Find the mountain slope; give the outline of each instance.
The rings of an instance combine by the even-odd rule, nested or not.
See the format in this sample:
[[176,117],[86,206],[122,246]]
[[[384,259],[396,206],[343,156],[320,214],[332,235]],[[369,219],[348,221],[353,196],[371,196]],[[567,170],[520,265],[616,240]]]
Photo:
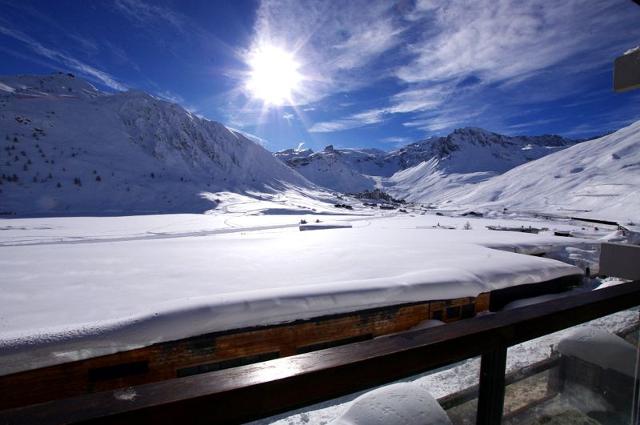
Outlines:
[[459,204],[474,205],[482,205],[493,208],[502,207],[550,212],[557,212],[636,222],[640,219],[640,121],[616,132],[600,138],[588,141],[529,163],[522,165],[483,183],[452,200]]
[[387,154],[383,151],[374,149],[335,149],[330,145],[320,152],[314,152],[310,149],[300,150],[292,149],[276,152],[274,155],[315,184],[345,193],[358,192],[374,188],[377,180],[371,176],[391,176],[397,169],[397,165],[385,160]]
[[436,137],[408,145],[391,153],[373,149],[334,149],[331,145],[320,152],[289,149],[274,154],[315,184],[343,192],[357,192],[381,186],[397,198],[428,202],[438,199],[442,194],[468,184],[474,184],[492,177],[519,165],[572,145],[577,142],[553,135],[537,136],[505,136],[477,128],[461,128],[444,137]]
[[0,77],[0,212],[20,214],[109,214],[159,212],[201,212],[216,206],[206,192],[225,191],[275,191],[291,185],[305,187],[312,186],[303,177],[280,162],[262,147],[219,123],[196,117],[179,106],[136,91],[109,94],[97,90],[90,84],[69,74],[55,74],[51,76]]
[[428,139],[408,146],[390,154],[390,157],[395,158],[404,168],[383,183],[387,191],[396,197],[419,202],[435,202],[449,198],[465,188],[491,178],[517,166],[544,156],[572,145],[577,142],[554,135],[532,136],[506,136],[476,128],[461,128],[446,136]]

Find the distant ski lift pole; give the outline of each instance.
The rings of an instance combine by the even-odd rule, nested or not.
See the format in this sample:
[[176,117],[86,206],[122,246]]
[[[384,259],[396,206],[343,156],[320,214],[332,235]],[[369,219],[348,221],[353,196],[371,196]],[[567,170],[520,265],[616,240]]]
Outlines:
[[640,45],[638,47],[627,52],[623,55],[617,58],[614,63],[614,90],[617,92],[622,92],[640,88]]

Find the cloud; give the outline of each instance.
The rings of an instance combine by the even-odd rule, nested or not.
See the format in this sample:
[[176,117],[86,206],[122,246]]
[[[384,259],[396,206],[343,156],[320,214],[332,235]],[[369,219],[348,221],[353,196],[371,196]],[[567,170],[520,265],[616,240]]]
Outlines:
[[[185,99],[183,97],[168,90],[164,90],[162,91],[154,93],[159,97],[170,102],[178,104],[182,104],[185,103]],[[196,112],[191,110],[187,109],[191,112]]]
[[228,126],[226,126],[227,129],[234,133],[241,135],[259,145],[265,147],[268,145],[268,141],[265,139],[251,133]]
[[184,18],[170,9],[164,7],[138,0],[116,0],[114,4],[117,9],[131,20],[144,26],[151,21],[167,24],[179,31],[184,32],[187,28],[187,24]]
[[356,0],[347,2],[306,0],[263,0],[258,10],[254,30],[254,46],[272,44],[286,50],[293,51],[301,66],[300,71],[307,79],[293,100],[295,105],[306,105],[341,91],[350,91],[356,88],[372,84],[376,79],[385,78],[384,74],[369,68],[386,52],[401,43],[404,29],[403,21],[394,11],[393,5],[388,2],[372,2],[364,0]]
[[397,69],[396,75],[406,82],[442,81],[474,74],[484,82],[507,81],[513,79],[520,81],[550,67],[571,59],[578,59],[582,71],[602,64],[605,56],[597,54],[611,49],[615,42],[625,39],[625,30],[637,33],[637,17],[621,17],[619,2],[591,2],[584,0],[572,0],[560,2],[536,1],[520,2],[505,0],[466,2],[463,6],[458,2],[429,3],[431,7],[422,9],[423,17],[419,22],[435,27],[435,35],[430,32],[408,49],[415,56],[410,63]]
[[346,117],[314,124],[308,131],[311,132],[335,132],[379,123],[395,114],[404,114],[412,112],[428,111],[436,109],[443,103],[447,96],[447,86],[420,87],[409,89],[392,96],[389,106],[373,109],[366,110],[362,112],[351,114]]
[[348,117],[332,121],[320,122],[314,124],[307,130],[312,133],[323,133],[341,131],[365,126],[382,122],[389,113],[385,107],[380,109],[373,109],[350,115]]
[[380,139],[380,142],[386,144],[391,144],[395,146],[403,146],[414,141],[414,139],[407,137],[395,136],[391,136],[393,137],[387,137]]
[[[514,125],[512,118],[533,105],[556,101],[589,91],[589,79],[596,73],[609,69],[611,58],[631,44],[636,43],[640,33],[634,6],[616,2],[590,2],[586,0],[569,0],[564,2],[491,0],[468,2],[450,2],[435,0],[417,0],[414,6],[401,11],[404,20],[401,25],[392,20],[394,31],[388,31],[403,42],[385,46],[386,52],[378,52],[379,56],[391,58],[378,73],[395,76],[399,89],[382,105],[374,105],[376,119],[368,120],[353,114],[314,124],[310,130],[314,132],[332,132],[378,123],[397,114],[405,116],[404,126],[428,132],[438,131],[476,123],[506,129]],[[370,102],[365,108],[364,114],[372,111]]]
[[0,25],[0,34],[10,37],[27,45],[35,53],[43,57],[56,62],[66,67],[72,68],[80,75],[94,81],[97,81],[115,90],[125,90],[128,88],[122,84],[109,74],[55,49],[48,48],[33,38],[19,31]]

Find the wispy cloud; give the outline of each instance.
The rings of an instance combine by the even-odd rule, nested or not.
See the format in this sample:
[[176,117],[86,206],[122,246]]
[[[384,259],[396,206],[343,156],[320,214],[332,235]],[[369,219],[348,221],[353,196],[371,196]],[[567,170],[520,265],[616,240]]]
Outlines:
[[116,0],[114,4],[116,8],[131,20],[145,26],[151,21],[154,21],[167,24],[182,32],[186,30],[186,21],[181,15],[168,8],[138,0]]
[[308,104],[340,91],[350,91],[357,87],[372,84],[376,79],[384,77],[379,68],[376,74],[366,67],[380,59],[381,55],[401,43],[404,26],[401,17],[396,14],[391,3],[360,0],[345,2],[323,2],[312,0],[263,0],[260,5],[254,30],[255,34],[254,45],[272,44],[294,51],[301,64],[301,72],[306,76],[309,83],[300,92],[294,101],[299,105]]
[[91,80],[99,82],[115,90],[126,90],[126,86],[117,81],[114,77],[107,73],[83,62],[67,54],[55,49],[47,47],[25,33],[0,25],[0,34],[10,37],[23,43],[35,53],[40,56],[60,64],[65,67],[72,68],[79,74]]
[[287,112],[284,112],[282,116],[283,119],[289,122],[294,119],[295,119],[295,115],[291,113]]
[[332,121],[320,122],[314,124],[307,130],[312,133],[324,133],[340,131],[361,127],[382,122],[389,113],[387,109],[383,108],[381,109],[374,109],[354,114],[344,118]]
[[440,106],[445,100],[447,96],[447,86],[441,85],[442,86],[423,87],[414,88],[403,91],[391,97],[389,106],[373,109],[351,114],[343,118],[339,118],[334,120],[316,123],[308,130],[311,132],[335,132],[364,126],[381,122],[395,114],[404,114],[414,112],[421,112],[434,110]]
[[[603,50],[610,50],[616,39],[624,39],[624,28],[637,32],[637,22],[633,19],[620,19],[620,14],[616,12],[620,5],[613,2],[590,2],[583,0],[572,0],[560,2],[537,1],[519,2],[504,0],[468,2],[463,6],[455,2],[435,2],[436,6],[424,11],[423,23],[428,23],[437,29],[435,37],[431,32],[409,48],[414,57],[411,63],[398,69],[396,75],[403,80],[410,82],[425,81],[444,81],[452,78],[475,75],[485,82],[503,81],[513,79],[521,80],[549,67],[578,56],[581,70],[602,64],[603,56],[598,54]],[[614,24],[617,31],[610,31]]]
[[269,142],[265,139],[260,137],[254,134],[241,130],[228,126],[226,126],[229,130],[235,133],[239,134],[256,143],[264,147],[266,147],[268,143]]
[[314,2],[287,0],[265,0],[261,3],[256,26],[256,35],[295,48],[319,77],[300,102],[315,101],[337,93],[355,91],[386,78],[395,78],[400,88],[382,104],[362,103],[362,112],[355,111],[313,124],[309,132],[335,132],[379,123],[399,115],[406,117],[405,125],[424,131],[438,131],[463,125],[476,120],[506,129],[514,113],[527,105],[555,101],[584,92],[584,82],[597,71],[608,69],[612,57],[624,50],[629,42],[640,35],[637,17],[625,12],[627,5],[617,2],[590,2],[586,0],[569,0],[565,2],[492,0],[459,3],[440,0],[419,0],[414,3],[403,3],[402,7],[385,2],[350,3]]

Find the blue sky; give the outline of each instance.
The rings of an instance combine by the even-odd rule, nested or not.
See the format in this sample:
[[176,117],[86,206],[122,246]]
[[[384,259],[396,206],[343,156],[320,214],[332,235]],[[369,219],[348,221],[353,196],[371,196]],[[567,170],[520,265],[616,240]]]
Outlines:
[[[640,8],[630,0],[502,1],[335,1],[303,0],[146,2],[141,0],[89,1],[0,1],[0,74],[73,72],[107,91],[140,89],[178,103],[193,112],[257,136],[271,151],[296,146],[301,142],[316,150],[328,144],[344,147],[373,147],[387,150],[428,136],[446,134],[456,127],[475,126],[507,134],[534,134],[555,133],[577,138],[591,136],[614,130],[640,118],[640,93],[612,93],[612,59],[640,44]],[[282,105],[267,104],[250,89],[252,54],[265,46],[273,46],[291,57],[300,80]]]

